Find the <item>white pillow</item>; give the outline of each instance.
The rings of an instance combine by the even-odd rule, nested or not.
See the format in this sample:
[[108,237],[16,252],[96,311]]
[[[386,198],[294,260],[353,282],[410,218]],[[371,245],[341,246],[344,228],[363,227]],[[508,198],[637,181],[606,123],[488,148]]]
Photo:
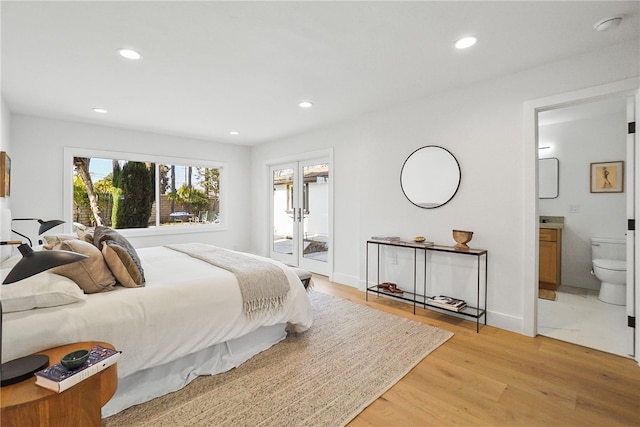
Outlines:
[[[58,274],[46,271],[20,281],[6,285],[0,285],[0,297],[3,313],[15,312],[39,308],[50,307],[69,304],[86,300],[87,297],[74,281]],[[21,257],[12,257],[1,265],[1,283],[8,274],[11,269]]]

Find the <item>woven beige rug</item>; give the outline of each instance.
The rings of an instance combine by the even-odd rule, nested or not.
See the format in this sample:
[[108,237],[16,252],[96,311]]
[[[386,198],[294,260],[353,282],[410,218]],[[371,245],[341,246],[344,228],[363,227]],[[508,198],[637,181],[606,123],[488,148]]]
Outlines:
[[397,382],[432,351],[449,339],[454,334],[437,328],[314,291],[310,291],[314,312],[314,323],[310,330],[301,334],[290,334],[285,340],[251,359],[239,367],[223,374],[198,378],[181,390],[134,407],[103,420],[103,427],[156,426],[186,427],[207,426],[343,426]]

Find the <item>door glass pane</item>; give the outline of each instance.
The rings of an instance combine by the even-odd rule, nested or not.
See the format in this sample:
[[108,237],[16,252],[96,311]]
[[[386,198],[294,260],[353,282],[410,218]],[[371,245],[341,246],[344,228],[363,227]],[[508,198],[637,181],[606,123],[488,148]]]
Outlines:
[[303,166],[303,198],[302,202],[303,218],[303,257],[306,258],[324,262],[328,262],[328,258],[329,198],[329,168],[328,163],[323,163],[319,164]]
[[293,254],[293,182],[294,172],[293,168],[287,168],[283,169],[274,169],[272,178],[273,188],[273,251],[285,254]]

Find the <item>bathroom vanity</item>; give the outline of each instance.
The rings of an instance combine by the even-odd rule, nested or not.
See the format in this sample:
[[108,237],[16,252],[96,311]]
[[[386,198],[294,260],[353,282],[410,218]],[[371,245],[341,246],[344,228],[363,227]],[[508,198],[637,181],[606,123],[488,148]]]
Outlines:
[[539,289],[557,290],[561,283],[561,264],[563,217],[541,217],[539,236]]

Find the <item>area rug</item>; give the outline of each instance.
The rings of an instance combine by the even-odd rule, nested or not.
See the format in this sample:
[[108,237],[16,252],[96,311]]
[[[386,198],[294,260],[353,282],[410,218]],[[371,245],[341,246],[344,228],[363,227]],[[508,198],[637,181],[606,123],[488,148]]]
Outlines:
[[184,427],[209,426],[343,426],[390,388],[431,352],[450,338],[452,333],[412,320],[400,317],[312,290],[310,294],[314,311],[314,324],[306,333],[290,334],[284,341],[257,355],[239,367],[223,374],[198,378],[181,390],[128,409],[103,420],[103,427],[158,426]]
[[539,297],[540,299],[544,299],[554,301],[556,300],[556,291],[552,290],[544,289],[539,289]]

